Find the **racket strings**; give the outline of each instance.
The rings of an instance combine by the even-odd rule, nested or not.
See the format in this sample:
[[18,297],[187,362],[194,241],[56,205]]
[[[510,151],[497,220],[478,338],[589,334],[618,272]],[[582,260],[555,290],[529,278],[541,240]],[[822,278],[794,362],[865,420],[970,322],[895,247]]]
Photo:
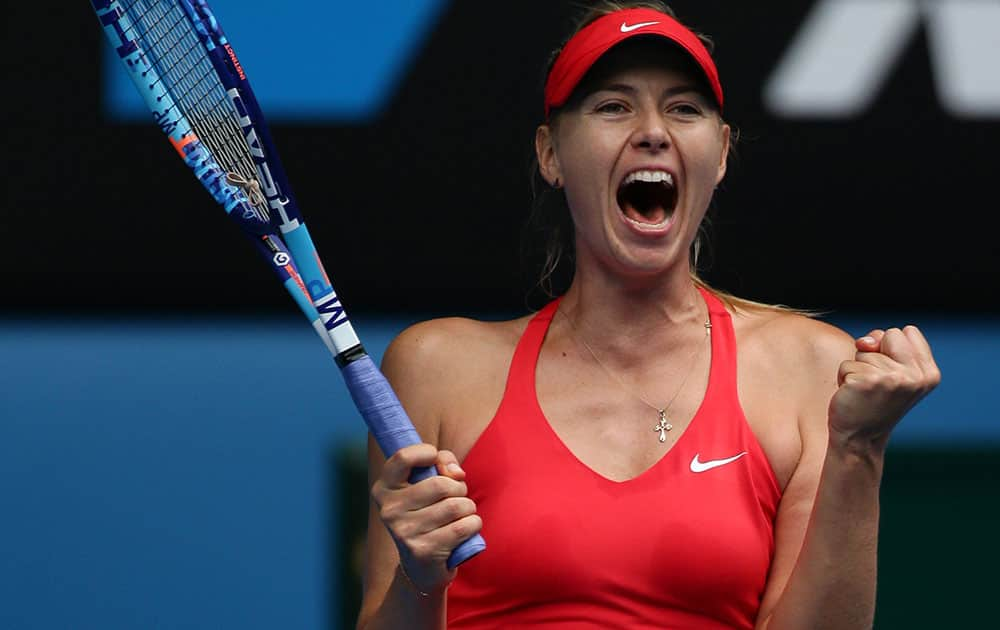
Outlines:
[[[161,9],[162,15],[152,22],[147,11],[142,19],[150,33],[156,36],[155,41],[147,35],[144,39],[158,55],[157,61],[163,70],[161,77],[166,76],[175,87],[171,92],[176,94],[198,134],[207,143],[221,165],[246,177],[252,178],[256,171],[241,131],[235,121],[236,113],[216,77],[215,72],[190,24],[185,13],[172,2],[158,2],[152,8]],[[169,27],[163,26],[163,21],[171,12],[178,15]]]
[[[180,100],[188,110],[187,114],[201,137],[208,141],[214,154],[227,158],[219,161],[229,167],[233,167],[244,176],[253,176],[256,168],[245,150],[241,156],[232,145],[231,138],[242,138],[242,134],[234,121],[235,111],[216,80],[216,74],[207,59],[200,59],[190,52],[201,52],[200,44],[190,31],[190,26],[182,15],[182,22],[190,36],[183,39],[179,38],[173,45],[163,51],[162,56],[170,65],[166,67],[166,74],[175,85],[181,88]],[[172,29],[164,32],[154,27],[150,30],[165,42]],[[182,45],[187,45],[182,51],[177,49]],[[236,144],[245,146],[245,141]]]
[[238,176],[226,179],[232,184],[240,182],[259,220],[270,222],[266,200],[260,192],[256,167],[250,152],[250,148],[238,123],[239,116],[220,81],[185,11],[173,0],[134,1],[121,3],[133,21],[130,36],[140,40],[147,59],[156,71],[161,82],[203,143],[221,168]]

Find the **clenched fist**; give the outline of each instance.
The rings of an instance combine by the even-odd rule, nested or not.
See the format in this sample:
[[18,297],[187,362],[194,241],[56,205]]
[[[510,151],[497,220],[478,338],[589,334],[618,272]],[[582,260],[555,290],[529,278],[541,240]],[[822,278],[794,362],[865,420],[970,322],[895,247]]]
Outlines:
[[907,411],[932,390],[940,381],[941,376],[928,343],[917,327],[908,325],[902,329],[874,330],[856,341],[856,357],[842,363],[838,375],[838,388],[830,401],[829,418],[831,435],[850,441],[862,440],[868,443],[884,446],[891,431]]

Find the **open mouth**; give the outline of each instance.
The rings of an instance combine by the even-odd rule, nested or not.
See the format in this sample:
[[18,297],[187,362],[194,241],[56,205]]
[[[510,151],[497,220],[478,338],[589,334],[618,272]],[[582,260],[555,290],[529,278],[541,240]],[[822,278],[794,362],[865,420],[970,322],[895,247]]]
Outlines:
[[626,219],[641,228],[657,228],[666,226],[672,218],[677,200],[677,195],[673,177],[669,172],[661,170],[639,170],[627,175],[619,187],[617,194],[617,202]]

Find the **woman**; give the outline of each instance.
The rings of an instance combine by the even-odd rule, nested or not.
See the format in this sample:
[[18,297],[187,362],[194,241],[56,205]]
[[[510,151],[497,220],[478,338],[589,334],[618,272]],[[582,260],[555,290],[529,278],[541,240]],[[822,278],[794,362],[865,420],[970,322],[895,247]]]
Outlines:
[[[373,447],[370,464],[373,484],[364,600],[358,628],[769,628],[869,628],[874,614],[878,492],[886,444],[892,427],[940,378],[927,343],[915,327],[878,329],[860,339],[790,310],[739,300],[709,289],[692,273],[691,252],[713,193],[726,171],[731,131],[721,117],[724,99],[716,68],[703,42],[657,3],[605,3],[586,17],[552,63],[545,88],[546,121],[536,130],[536,149],[541,176],[564,195],[572,225],[574,277],[566,293],[534,315],[500,324],[448,318],[419,324],[399,335],[385,355],[383,368],[426,441],[384,460]],[[454,547],[481,528],[489,549],[453,571],[444,563]],[[436,464],[440,475],[413,485],[406,482],[411,467]]]

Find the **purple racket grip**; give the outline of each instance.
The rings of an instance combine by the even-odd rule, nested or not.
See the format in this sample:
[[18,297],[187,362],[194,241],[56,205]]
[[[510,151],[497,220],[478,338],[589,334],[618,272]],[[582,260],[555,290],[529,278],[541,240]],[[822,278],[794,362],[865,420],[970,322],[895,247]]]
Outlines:
[[[405,446],[421,443],[421,439],[394,392],[371,358],[365,355],[352,361],[343,367],[343,374],[348,388],[356,406],[363,417],[384,455],[388,457]],[[453,550],[447,562],[448,568],[454,568],[485,549],[487,544],[479,534],[475,534]],[[413,468],[409,482],[414,483],[438,474],[433,467]]]

